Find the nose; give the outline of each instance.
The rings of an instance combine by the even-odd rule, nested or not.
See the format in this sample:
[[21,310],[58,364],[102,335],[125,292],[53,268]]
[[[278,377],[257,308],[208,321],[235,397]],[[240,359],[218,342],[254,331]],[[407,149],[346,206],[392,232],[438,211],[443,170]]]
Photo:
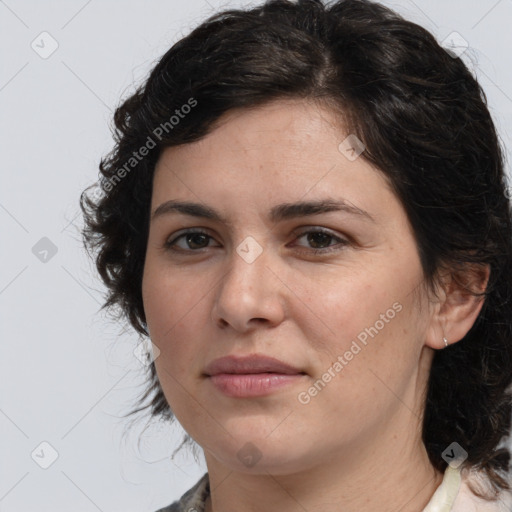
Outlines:
[[269,250],[265,249],[254,261],[246,260],[234,249],[232,254],[226,260],[226,267],[216,289],[212,317],[219,328],[225,329],[230,327],[241,333],[253,329],[259,325],[275,326],[282,322],[285,316],[285,293],[286,287],[279,278],[276,259],[272,257]]

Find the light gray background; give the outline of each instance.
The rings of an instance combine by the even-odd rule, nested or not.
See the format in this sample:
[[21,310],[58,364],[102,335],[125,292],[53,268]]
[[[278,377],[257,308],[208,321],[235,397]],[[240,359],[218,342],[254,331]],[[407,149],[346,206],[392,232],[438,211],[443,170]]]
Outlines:
[[[112,112],[120,98],[131,93],[166,49],[220,7],[247,5],[244,1],[190,0],[121,1],[79,0],[65,1],[0,0],[0,132],[1,150],[0,227],[2,235],[0,279],[0,384],[0,510],[4,512],[47,511],[92,512],[96,511],[151,512],[177,498],[204,473],[205,467],[183,452],[173,461],[168,457],[183,435],[179,427],[156,426],[147,430],[138,448],[137,440],[145,419],[124,439],[122,435],[129,422],[122,418],[144,388],[144,368],[132,352],[140,341],[135,334],[98,313],[103,288],[80,244],[78,197],[83,188],[97,178],[99,158],[113,147],[109,128]],[[383,2],[433,32],[440,41],[456,30],[471,46],[464,56],[484,86],[498,129],[510,155],[512,127],[511,0],[429,0]],[[33,40],[43,50],[40,35],[46,30],[60,46],[45,60],[30,47]],[[43,263],[31,250],[45,236],[57,247],[58,252]],[[41,442],[49,442],[59,456],[47,470],[36,464],[50,461],[51,451]],[[44,52],[50,48],[50,39],[45,39]]]

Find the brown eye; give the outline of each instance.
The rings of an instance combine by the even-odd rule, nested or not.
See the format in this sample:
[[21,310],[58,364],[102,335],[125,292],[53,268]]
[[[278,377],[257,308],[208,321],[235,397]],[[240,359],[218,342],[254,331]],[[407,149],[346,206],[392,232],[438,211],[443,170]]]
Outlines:
[[180,251],[187,251],[192,252],[207,248],[210,241],[214,239],[202,230],[189,230],[165,242],[164,246],[166,249]]
[[324,246],[328,247],[334,236],[321,232],[311,232],[306,235],[308,243],[312,244],[312,248],[321,248]]
[[[311,230],[305,231],[299,234],[297,240],[305,238],[311,249],[309,252],[315,253],[326,253],[341,249],[350,242],[333,234],[324,230],[318,229],[316,230]],[[337,243],[332,244],[333,241]]]
[[[208,235],[201,234],[195,233],[191,233],[193,234],[189,234],[185,235],[185,239],[187,244],[189,248],[193,249],[202,248],[206,246],[208,245],[209,238]],[[199,245],[201,247],[196,247]],[[206,245],[205,244],[206,241]]]

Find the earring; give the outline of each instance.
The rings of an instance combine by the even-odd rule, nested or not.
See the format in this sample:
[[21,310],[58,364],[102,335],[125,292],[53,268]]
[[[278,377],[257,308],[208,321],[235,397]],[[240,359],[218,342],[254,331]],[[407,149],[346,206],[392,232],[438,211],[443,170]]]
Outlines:
[[445,348],[448,347],[448,343],[449,344],[447,339],[445,338],[447,337],[443,337],[443,341],[445,345]]

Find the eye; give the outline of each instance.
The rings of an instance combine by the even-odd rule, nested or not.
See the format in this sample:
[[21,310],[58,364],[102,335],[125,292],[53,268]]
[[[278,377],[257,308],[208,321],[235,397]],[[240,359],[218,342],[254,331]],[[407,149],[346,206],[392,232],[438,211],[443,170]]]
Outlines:
[[[340,250],[350,242],[330,232],[323,229],[318,228],[313,230],[309,230],[296,234],[298,240],[305,238],[310,247],[309,249],[301,250],[301,252],[306,252],[310,254],[324,254]],[[215,239],[204,231],[200,229],[189,229],[166,241],[164,245],[165,250],[188,252],[202,252],[201,250],[211,247],[210,242]],[[302,244],[294,244],[300,246]]]
[[[298,234],[297,240],[305,238],[308,244],[312,245],[312,248],[306,252],[317,254],[323,253],[324,254],[339,250],[340,250],[345,246],[349,244],[348,240],[339,237],[326,230],[318,228],[319,229],[304,231]],[[333,245],[330,243],[333,241],[338,242]]]
[[204,249],[208,247],[210,241],[214,239],[201,229],[190,229],[166,241],[163,248],[170,250],[179,251],[199,252],[200,249]]

